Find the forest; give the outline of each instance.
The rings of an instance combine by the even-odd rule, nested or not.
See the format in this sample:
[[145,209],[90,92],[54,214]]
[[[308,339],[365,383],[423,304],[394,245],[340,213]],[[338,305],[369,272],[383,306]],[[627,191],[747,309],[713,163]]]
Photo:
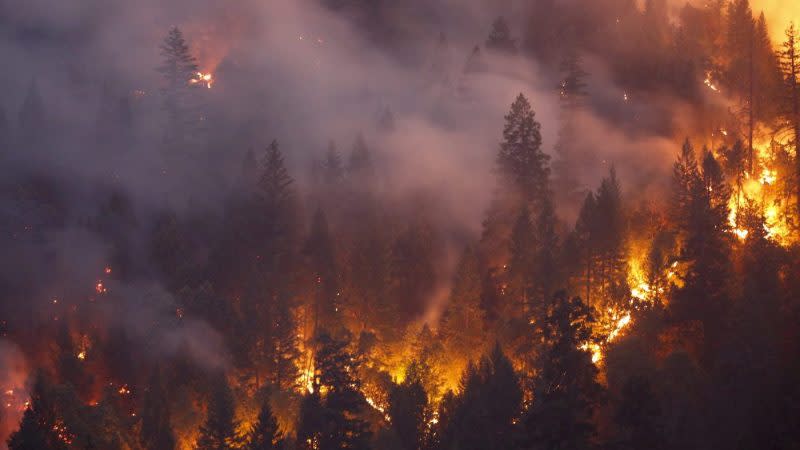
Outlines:
[[317,450],[350,449],[424,450],[569,450],[800,449],[800,27],[799,5],[793,0],[501,0],[305,0],[161,2],[87,1],[85,7],[41,0],[22,5],[0,4],[0,175],[0,450]]

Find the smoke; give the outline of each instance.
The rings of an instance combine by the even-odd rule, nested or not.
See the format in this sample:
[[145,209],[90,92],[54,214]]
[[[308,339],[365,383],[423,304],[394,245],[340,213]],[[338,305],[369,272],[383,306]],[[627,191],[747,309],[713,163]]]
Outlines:
[[[428,204],[426,211],[445,239],[439,279],[426,320],[434,321],[446,298],[452,269],[466,237],[476,237],[495,184],[493,169],[505,113],[518,93],[528,96],[542,125],[544,150],[552,155],[559,127],[557,68],[537,65],[521,55],[511,56],[472,50],[484,42],[495,15],[519,12],[519,5],[445,0],[388,7],[384,16],[366,18],[327,9],[313,0],[247,0],[182,2],[101,0],[71,2],[32,0],[20,5],[0,1],[0,52],[7,70],[0,74],[0,106],[16,129],[18,111],[33,80],[41,93],[47,118],[49,146],[36,152],[10,146],[3,151],[1,218],[9,226],[8,257],[1,261],[0,280],[14,287],[3,305],[3,313],[23,308],[17,303],[33,297],[40,320],[52,320],[54,297],[66,302],[84,301],[103,272],[119,239],[138,252],[129,257],[140,263],[148,257],[144,248],[153,217],[162,210],[175,210],[184,216],[219,213],[241,174],[242,157],[248,148],[260,149],[277,138],[300,187],[309,185],[309,167],[332,139],[346,151],[361,132],[375,155],[386,201],[404,205]],[[638,98],[611,80],[602,61],[586,58],[592,104],[579,117],[580,135],[576,145],[594,157],[581,172],[582,187],[593,190],[613,165],[617,169],[627,200],[662,197],[678,139],[691,132],[687,123],[665,123],[665,118],[686,107],[669,96]],[[197,361],[216,368],[228,364],[224,343],[210,325],[187,318],[175,327],[176,302],[145,270],[124,281],[107,280],[109,305],[103,311],[110,325],[126,330],[155,359],[186,350]],[[201,93],[208,118],[202,141],[179,165],[167,161],[161,147],[164,119],[159,92],[159,43],[173,24],[183,28],[201,71],[213,73],[215,85]],[[130,144],[122,149],[99,142],[93,130],[107,116],[109,96],[113,105],[125,98],[131,105]],[[131,199],[128,213],[119,215],[105,231],[97,204],[106,202],[116,191]],[[763,0],[769,17],[783,17],[789,5]],[[18,186],[31,175],[48,181],[30,184],[32,196]],[[381,125],[379,118],[390,110],[394,126]],[[563,210],[561,218],[570,223],[576,212]],[[374,29],[389,26],[380,40]]]

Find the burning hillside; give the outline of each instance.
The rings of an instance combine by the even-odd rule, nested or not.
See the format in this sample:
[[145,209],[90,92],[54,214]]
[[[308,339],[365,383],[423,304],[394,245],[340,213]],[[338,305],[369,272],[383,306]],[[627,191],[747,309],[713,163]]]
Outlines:
[[[783,17],[800,12],[790,1],[721,0],[677,5],[666,0],[534,1],[522,6],[413,0],[402,5],[324,0],[277,0],[268,7],[248,0],[175,6],[114,2],[94,12],[39,0],[0,21],[12,31],[0,34],[0,48],[9,49],[9,73],[2,86],[13,104],[0,106],[0,448],[57,450],[94,448],[136,450],[205,449],[629,449],[796,448],[800,443],[796,410],[800,306],[800,106],[800,35]],[[155,42],[142,14],[163,40]],[[20,107],[8,120],[3,108]]]

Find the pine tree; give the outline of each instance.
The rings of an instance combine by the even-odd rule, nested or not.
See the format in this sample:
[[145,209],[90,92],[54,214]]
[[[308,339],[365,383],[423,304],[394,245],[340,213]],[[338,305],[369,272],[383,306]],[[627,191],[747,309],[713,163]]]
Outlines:
[[578,263],[578,273],[580,273],[581,286],[577,289],[585,294],[587,304],[591,305],[598,301],[593,294],[595,287],[593,283],[596,277],[595,270],[595,264],[598,252],[599,253],[596,233],[597,211],[597,201],[594,193],[588,193],[581,209],[575,226],[574,235],[574,241],[581,254],[576,258]]
[[249,433],[247,443],[244,450],[277,450],[283,448],[284,441],[279,429],[277,420],[273,414],[269,399],[265,398],[259,412],[257,421],[252,427]]
[[308,263],[309,273],[313,286],[313,325],[315,330],[323,329],[338,333],[343,325],[340,312],[341,305],[340,292],[340,280],[337,266],[333,240],[330,234],[326,217],[323,210],[319,209],[315,212],[312,222],[310,233],[305,243],[304,250]]
[[369,188],[373,180],[374,170],[371,152],[366,143],[362,134],[358,134],[348,159],[347,174],[351,178],[351,182],[361,186],[363,188]]
[[172,26],[160,47],[162,62],[157,70],[162,76],[164,84],[162,90],[164,101],[163,107],[167,115],[165,143],[171,152],[187,150],[188,145],[196,140],[203,119],[198,96],[199,83],[192,81],[197,79],[198,67],[196,60],[192,55],[189,47],[184,38],[181,29]]
[[[781,99],[781,114],[791,134],[791,142],[794,146],[796,151],[800,148],[800,41],[793,23],[786,29],[786,40],[779,55],[781,71],[783,76],[784,84]],[[798,214],[800,214],[800,182],[795,180],[796,197]],[[800,180],[800,157],[795,157],[795,179]]]
[[543,304],[547,298],[551,297],[560,282],[557,257],[559,249],[558,235],[556,229],[557,221],[552,195],[548,194],[534,223],[536,240],[532,278],[533,284],[532,301],[538,304]]
[[482,246],[488,257],[490,265],[506,262],[511,229],[521,207],[528,207],[534,214],[538,214],[548,193],[550,170],[548,164],[549,157],[541,151],[542,140],[539,123],[535,119],[535,115],[528,100],[520,93],[505,118],[503,137],[496,159],[497,188],[483,226]]
[[468,360],[476,360],[482,354],[484,345],[484,313],[481,307],[481,288],[482,284],[479,261],[476,253],[471,247],[467,247],[462,254],[456,269],[448,304],[443,313],[439,329],[440,335],[443,339],[448,350],[452,354],[459,355]]
[[293,180],[285,166],[284,160],[279,148],[277,141],[273,140],[267,149],[262,161],[262,171],[258,181],[259,193],[260,199],[264,202],[267,209],[279,208],[284,206],[291,201],[293,194],[292,186]]
[[619,184],[616,177],[615,170],[612,166],[609,176],[602,181],[596,196],[597,203],[593,233],[597,244],[597,277],[599,292],[599,296],[603,303],[603,311],[608,307],[619,306],[626,302],[630,291],[627,281],[627,265],[625,243],[626,227]]
[[397,307],[388,294],[388,282],[390,259],[390,245],[389,238],[380,218],[372,206],[365,205],[362,217],[354,224],[352,245],[349,251],[347,293],[347,297],[351,304],[351,315],[355,316],[363,331],[376,333],[381,341],[392,342],[400,332],[393,323],[386,320],[387,317],[395,317]]
[[287,392],[293,391],[296,387],[300,372],[297,362],[301,356],[298,348],[297,327],[289,300],[284,294],[277,298],[271,315],[271,323],[270,335],[272,360],[271,373],[273,384],[280,389]]
[[537,369],[533,382],[533,402],[522,421],[527,432],[526,448],[546,450],[557,448],[564,449],[590,449],[594,430],[592,416],[598,404],[602,388],[596,380],[597,370],[588,351],[581,348],[591,340],[593,316],[592,310],[579,298],[569,299],[564,292],[560,292],[548,303],[544,320],[538,324],[538,336],[542,345],[534,365]]
[[44,104],[36,80],[32,80],[27,92],[23,103],[20,109],[18,117],[17,144],[27,151],[40,151],[45,142],[43,137],[47,135],[47,125]]
[[323,179],[326,185],[330,187],[338,184],[342,179],[344,175],[344,169],[341,156],[337,150],[334,142],[330,140],[322,166],[323,174]]
[[393,324],[402,323],[408,323],[423,313],[427,305],[428,297],[435,287],[436,278],[434,244],[435,240],[432,231],[426,223],[415,223],[408,226],[396,239],[391,250],[389,273],[389,295],[391,300],[397,307],[398,317],[393,318]]
[[63,423],[57,422],[56,410],[51,398],[49,382],[42,371],[36,373],[29,406],[25,411],[18,430],[11,434],[7,442],[9,450],[66,450],[70,447],[58,433],[61,431],[68,434],[69,430],[62,430]]
[[534,225],[531,220],[529,211],[527,207],[523,207],[520,211],[511,233],[510,258],[508,265],[508,285],[505,291],[510,300],[510,307],[509,316],[515,316],[527,321],[528,305],[532,287],[535,261],[534,254],[536,247],[534,231]]
[[238,448],[240,439],[236,431],[238,424],[235,419],[234,402],[233,395],[224,374],[219,373],[213,377],[206,419],[200,427],[196,445],[197,449],[210,450],[229,450]]
[[521,200],[538,211],[540,201],[546,192],[549,174],[548,161],[549,157],[542,152],[541,147],[542,141],[539,123],[535,119],[535,115],[528,100],[520,93],[505,118],[506,122],[503,131],[503,137],[497,157],[497,169],[501,179],[501,184],[506,183],[506,188],[510,189],[513,194],[519,196]]
[[140,440],[142,447],[146,450],[170,450],[175,448],[175,440],[170,419],[170,407],[165,385],[160,370],[156,369],[150,378],[143,402],[141,415],[142,419],[140,434]]
[[657,450],[665,448],[660,404],[648,379],[641,376],[633,376],[627,380],[622,389],[621,398],[615,412],[614,417],[617,427],[617,434],[614,445],[614,449],[625,450],[652,449]]
[[319,445],[307,447],[323,450],[345,448],[354,449],[367,449],[370,433],[367,424],[359,416],[367,404],[360,390],[360,381],[356,376],[358,365],[356,358],[347,349],[348,341],[333,339],[325,330],[318,333],[315,363],[314,393],[310,395],[312,405],[317,408],[316,412],[310,408],[306,409],[307,419],[298,438],[302,438],[302,445],[309,440]]
[[515,420],[520,414],[522,402],[522,393],[519,381],[510,362],[497,344],[490,354],[484,357],[478,366],[470,363],[462,377],[460,395],[454,398],[445,397],[440,407],[439,419],[440,423],[435,437],[440,448],[452,449],[477,450],[491,448],[513,448]]
[[413,369],[413,363],[406,372],[406,377],[402,384],[392,385],[389,395],[389,406],[387,412],[391,420],[391,426],[395,431],[404,449],[409,450],[416,450],[426,448],[427,438],[427,424],[431,417],[428,398],[421,379]]
[[489,36],[486,41],[486,48],[492,50],[511,53],[515,53],[517,50],[517,44],[515,39],[511,37],[511,32],[507,20],[501,16],[496,18],[492,25],[492,29]]
[[[684,320],[698,320],[703,323],[707,352],[711,350],[718,342],[720,332],[718,319],[724,311],[727,294],[727,285],[726,280],[730,271],[730,259],[731,237],[730,226],[728,222],[730,190],[725,181],[721,167],[710,152],[706,152],[700,170],[690,182],[687,210],[682,216],[682,224],[679,233],[683,238],[682,257],[690,266],[685,276],[685,286],[677,292],[671,307],[676,316]],[[677,198],[685,196],[685,192],[679,190],[673,195]],[[683,177],[684,172],[676,171],[676,177]],[[681,181],[675,182],[675,186],[682,187]],[[688,173],[693,173],[694,169],[689,168]]]
[[559,109],[560,124],[557,141],[554,148],[557,159],[553,162],[554,180],[554,191],[559,204],[569,207],[577,208],[583,194],[579,179],[584,168],[593,166],[594,162],[590,155],[585,155],[579,147],[577,140],[580,133],[578,126],[578,115],[585,102],[587,96],[585,79],[588,75],[583,69],[578,55],[573,51],[568,51],[564,56],[560,65],[561,80],[559,88],[560,111]]
[[688,228],[689,219],[688,215],[695,187],[699,181],[699,169],[696,154],[690,141],[686,139],[682,147],[681,152],[677,160],[673,166],[672,181],[672,193],[670,205],[670,213],[673,222],[677,229],[684,231]]
[[756,26],[748,0],[734,0],[729,4],[728,13],[726,50],[730,61],[727,68],[726,77],[733,90],[741,99],[743,112],[747,126],[747,137],[748,151],[747,158],[749,171],[752,172],[754,163],[753,144],[756,115],[755,104],[755,94],[758,81],[756,77]]

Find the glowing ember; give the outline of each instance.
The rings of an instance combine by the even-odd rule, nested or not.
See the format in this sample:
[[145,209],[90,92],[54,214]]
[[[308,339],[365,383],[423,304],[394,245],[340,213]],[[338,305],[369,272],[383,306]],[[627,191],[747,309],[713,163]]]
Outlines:
[[81,360],[85,360],[86,358],[86,351],[81,351],[76,355],[77,359]]

